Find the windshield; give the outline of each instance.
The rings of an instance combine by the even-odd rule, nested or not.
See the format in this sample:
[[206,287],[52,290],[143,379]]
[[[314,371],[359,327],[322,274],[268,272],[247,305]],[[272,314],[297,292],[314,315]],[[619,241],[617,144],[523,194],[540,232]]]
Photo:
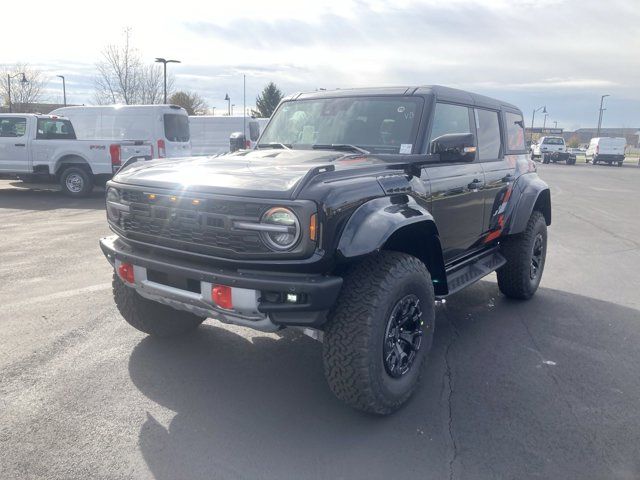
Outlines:
[[186,115],[172,114],[164,114],[164,124],[165,136],[168,141],[175,142],[188,142],[190,138],[190,134],[188,117]]
[[557,145],[564,145],[564,141],[563,138],[553,137],[546,137],[543,142],[544,144]]
[[422,98],[408,97],[347,97],[304,100],[286,102],[277,110],[260,140],[260,145],[273,143],[286,145],[292,148],[310,148],[314,145],[353,145],[375,153],[411,153],[415,140],[422,102]]

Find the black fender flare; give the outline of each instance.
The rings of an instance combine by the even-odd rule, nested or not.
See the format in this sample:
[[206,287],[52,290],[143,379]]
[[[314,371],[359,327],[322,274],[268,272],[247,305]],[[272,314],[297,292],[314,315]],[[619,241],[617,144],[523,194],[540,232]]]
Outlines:
[[[358,207],[349,219],[342,232],[337,248],[339,255],[346,259],[350,259],[381,251],[392,237],[398,239],[396,234],[406,232],[410,235],[410,247],[409,252],[422,260],[429,268],[437,295],[447,294],[445,265],[437,227],[433,217],[427,209],[416,202],[414,198],[406,195],[399,195],[390,197],[382,197],[371,200]],[[414,235],[423,235],[427,238],[423,242],[413,242]]]
[[540,210],[544,216],[547,225],[551,225],[551,199],[549,186],[535,174],[526,174],[519,177],[514,187],[512,194],[510,211],[508,215],[509,220],[508,234],[517,234],[522,232],[526,227],[528,221],[534,209]]

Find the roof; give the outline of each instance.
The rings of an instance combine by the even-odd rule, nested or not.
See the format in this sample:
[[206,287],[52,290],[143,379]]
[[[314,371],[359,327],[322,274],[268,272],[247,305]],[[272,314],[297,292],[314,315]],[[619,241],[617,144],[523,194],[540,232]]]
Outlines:
[[337,97],[391,95],[396,96],[423,96],[430,95],[446,101],[465,103],[474,105],[494,108],[501,107],[506,107],[517,111],[521,111],[517,106],[500,100],[466,91],[439,85],[426,85],[422,86],[371,87],[328,90],[321,90],[310,92],[299,93],[291,95],[287,99],[333,98]]

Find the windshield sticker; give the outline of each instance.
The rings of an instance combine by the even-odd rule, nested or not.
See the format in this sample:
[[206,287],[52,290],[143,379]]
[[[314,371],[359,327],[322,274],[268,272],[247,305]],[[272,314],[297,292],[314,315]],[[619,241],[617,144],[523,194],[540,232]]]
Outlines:
[[399,153],[402,154],[411,154],[412,148],[412,144],[401,144],[400,147]]
[[405,107],[404,106],[400,106],[397,108],[397,112],[399,113],[403,113],[405,111]]

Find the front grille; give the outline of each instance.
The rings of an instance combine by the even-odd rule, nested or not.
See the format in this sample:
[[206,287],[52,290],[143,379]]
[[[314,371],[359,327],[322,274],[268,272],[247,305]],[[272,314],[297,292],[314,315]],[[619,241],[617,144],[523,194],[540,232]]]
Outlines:
[[244,221],[257,222],[269,206],[260,203],[242,200],[233,200],[175,196],[156,194],[154,198],[143,191],[125,190],[121,192],[121,199],[129,205],[129,213],[122,214],[119,227],[130,237],[150,243],[198,253],[223,254],[238,257],[248,254],[265,254],[271,252],[261,240],[257,232],[233,230],[233,221]]

